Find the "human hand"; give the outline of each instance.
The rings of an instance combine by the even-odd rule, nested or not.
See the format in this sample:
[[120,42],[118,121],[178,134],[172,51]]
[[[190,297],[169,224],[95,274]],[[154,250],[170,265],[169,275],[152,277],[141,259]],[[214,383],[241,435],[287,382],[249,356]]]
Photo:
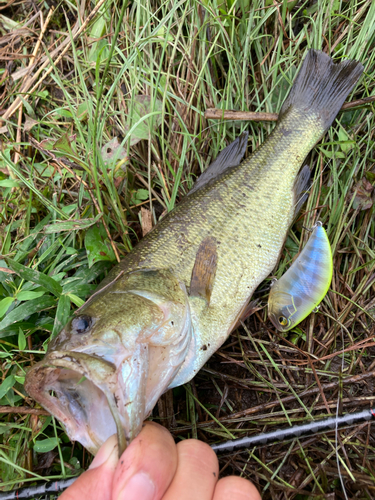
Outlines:
[[100,449],[88,470],[81,475],[74,484],[61,495],[60,500],[217,500],[261,500],[260,496],[254,485],[246,479],[233,476],[218,479],[219,468],[216,455],[208,445],[200,441],[191,439],[180,442],[176,445],[171,435],[164,427],[152,422],[147,422],[139,435],[130,445],[119,459],[116,435],[109,438]]

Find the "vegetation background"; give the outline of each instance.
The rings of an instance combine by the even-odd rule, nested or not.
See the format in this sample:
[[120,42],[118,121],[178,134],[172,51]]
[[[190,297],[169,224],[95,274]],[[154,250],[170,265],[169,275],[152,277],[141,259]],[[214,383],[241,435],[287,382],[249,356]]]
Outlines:
[[[277,113],[308,48],[320,49],[338,60],[348,57],[362,61],[365,73],[347,101],[374,96],[375,3],[370,0],[252,0],[137,0],[124,4],[112,1],[0,0],[0,256],[0,413],[0,489],[5,490],[40,479],[75,475],[87,467],[91,458],[79,444],[71,444],[60,425],[26,395],[23,386],[26,369],[42,357],[50,338],[57,334],[74,310],[81,305],[116,261],[128,252],[162,215],[174,207],[221,149],[246,129],[250,135],[247,155],[263,142],[274,126],[273,122],[209,120],[204,117],[206,108]],[[275,276],[280,277],[308,238],[305,229],[321,219],[328,233],[334,255],[334,275],[331,288],[318,311],[286,335],[278,334],[266,317],[270,278],[261,284],[255,295],[261,302],[256,312],[237,329],[191,383],[164,394],[151,417],[168,427],[177,440],[192,437],[212,443],[366,408],[374,404],[375,341],[374,107],[371,99],[340,113],[336,121],[308,158],[314,180],[309,197],[288,236]],[[221,475],[236,474],[254,480],[264,499],[353,498],[375,498],[375,426],[366,423],[357,427],[270,446],[229,453],[220,458]]]

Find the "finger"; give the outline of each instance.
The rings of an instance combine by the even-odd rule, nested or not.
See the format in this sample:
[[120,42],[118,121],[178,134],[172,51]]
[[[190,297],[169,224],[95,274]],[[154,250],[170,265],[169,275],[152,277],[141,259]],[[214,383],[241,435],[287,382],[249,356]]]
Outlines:
[[216,485],[213,500],[261,500],[261,497],[259,493],[254,484],[244,478],[232,476],[230,476],[220,479]]
[[103,445],[98,452],[89,469],[80,476],[59,498],[59,500],[82,500],[86,499],[95,500],[111,500],[111,494],[113,477],[118,463],[118,447],[117,438],[114,434]]
[[163,499],[164,500],[190,500],[194,499],[205,500],[210,500],[212,499],[218,477],[218,461],[215,453],[208,445],[198,440],[190,439],[177,444],[178,464],[177,470],[172,482]]
[[147,422],[138,437],[134,439],[130,445],[122,455],[114,476],[112,495],[113,500],[160,500],[171,482],[177,467],[177,455],[176,446],[170,433],[163,427],[152,422]]

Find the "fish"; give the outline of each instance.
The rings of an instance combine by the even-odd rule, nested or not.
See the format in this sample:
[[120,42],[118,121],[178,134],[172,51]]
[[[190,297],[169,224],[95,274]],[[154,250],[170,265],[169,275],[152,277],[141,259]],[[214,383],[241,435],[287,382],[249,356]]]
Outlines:
[[323,299],[327,292],[331,283],[333,274],[333,261],[331,248],[327,234],[319,220],[313,228],[312,233],[307,243],[292,265],[282,277],[272,283],[268,303],[268,314],[271,321],[277,330],[285,332],[293,328],[309,315],[319,304]]
[[79,442],[94,454],[108,437],[117,432],[120,452],[137,436],[160,395],[169,389],[190,381],[209,358],[225,341],[245,310],[254,290],[274,269],[301,198],[306,188],[306,176],[301,167],[306,156],[331,125],[346,98],[360,77],[364,66],[359,62],[347,59],[337,63],[321,51],[309,50],[281,108],[276,126],[263,144],[243,161],[247,145],[247,133],[243,134],[224,149],[202,175],[193,188],[172,211],[167,214],[106,277],[96,291],[50,343],[44,359],[33,366],[26,375],[25,388],[28,394],[60,421],[71,439]]

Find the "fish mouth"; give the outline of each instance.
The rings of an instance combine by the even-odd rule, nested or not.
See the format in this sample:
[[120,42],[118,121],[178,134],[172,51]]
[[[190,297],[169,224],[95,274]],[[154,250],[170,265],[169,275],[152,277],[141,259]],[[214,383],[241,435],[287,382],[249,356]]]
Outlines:
[[[95,454],[103,443],[112,435],[117,433],[119,442],[119,450],[123,451],[132,436],[126,436],[126,416],[121,410],[117,370],[115,365],[105,360],[80,352],[56,351],[47,355],[44,360],[34,365],[28,373],[25,382],[25,388],[29,395],[37,401],[63,424],[69,437],[73,440],[77,440],[91,452]],[[138,433],[138,428],[132,430]]]

